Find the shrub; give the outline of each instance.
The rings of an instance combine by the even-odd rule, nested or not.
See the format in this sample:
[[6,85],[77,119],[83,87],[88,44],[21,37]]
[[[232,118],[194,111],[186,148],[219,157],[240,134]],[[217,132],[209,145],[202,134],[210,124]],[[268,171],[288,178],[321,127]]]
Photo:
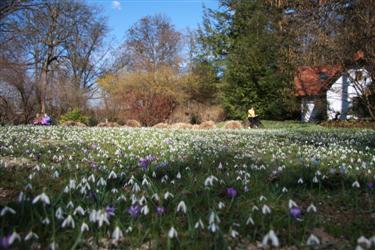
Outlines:
[[68,112],[61,116],[59,121],[60,123],[64,123],[68,121],[71,121],[80,122],[87,125],[89,122],[89,117],[83,113],[80,109],[76,108]]

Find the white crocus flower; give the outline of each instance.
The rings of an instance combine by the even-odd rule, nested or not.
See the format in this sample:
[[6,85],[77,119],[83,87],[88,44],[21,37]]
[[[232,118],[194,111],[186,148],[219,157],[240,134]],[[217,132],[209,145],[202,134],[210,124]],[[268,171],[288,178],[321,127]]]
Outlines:
[[271,212],[271,208],[265,204],[264,206],[263,204],[262,211],[262,212],[264,215],[272,213]]
[[89,231],[89,227],[84,221],[81,226],[81,230],[80,228],[81,232]]
[[13,209],[7,206],[6,206],[1,210],[0,215],[1,216],[3,216],[9,213],[14,214],[16,214],[16,211]]
[[317,212],[317,209],[314,204],[311,203],[308,207],[307,210],[307,212]]
[[181,212],[180,211],[184,213],[188,212],[187,211],[187,207],[184,201],[180,201],[180,202],[177,207],[177,212]]
[[272,230],[270,230],[269,233],[264,236],[262,242],[262,246],[264,247],[269,246],[269,241],[271,244],[271,246],[275,247],[279,247],[280,245],[279,241],[274,231]]
[[47,205],[51,203],[50,202],[49,197],[44,193],[42,193],[40,194],[33,199],[32,203],[34,204],[38,202],[39,201],[40,201],[45,204]]
[[358,181],[354,181],[356,182],[353,182],[352,187],[359,188],[360,188],[360,185]]
[[27,241],[31,240],[32,239],[37,239],[35,240],[39,239],[38,235],[35,233],[31,231],[25,236],[24,240]]
[[168,234],[168,236],[170,239],[177,238],[178,235],[176,229],[172,226],[169,231]]
[[312,234],[311,234],[307,240],[306,244],[308,245],[306,246],[310,246],[319,245],[320,243],[320,242],[319,238]]
[[75,228],[75,224],[74,220],[71,215],[67,215],[69,216],[64,220],[62,224],[62,228],[68,227]]
[[201,219],[200,219],[195,223],[195,227],[194,225],[195,229],[201,228],[202,229],[204,229],[204,225]]
[[74,210],[73,215],[79,214],[83,216],[84,214],[85,216],[85,212],[84,209],[80,206],[79,206]]
[[112,239],[116,241],[117,241],[123,238],[123,234],[121,230],[117,225],[116,227],[112,234]]

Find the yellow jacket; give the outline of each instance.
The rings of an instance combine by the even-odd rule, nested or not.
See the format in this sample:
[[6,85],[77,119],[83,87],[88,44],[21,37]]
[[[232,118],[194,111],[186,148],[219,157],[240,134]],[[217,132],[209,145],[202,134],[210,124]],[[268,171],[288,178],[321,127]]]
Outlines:
[[248,110],[248,118],[253,118],[257,115],[255,115],[255,110],[252,108]]

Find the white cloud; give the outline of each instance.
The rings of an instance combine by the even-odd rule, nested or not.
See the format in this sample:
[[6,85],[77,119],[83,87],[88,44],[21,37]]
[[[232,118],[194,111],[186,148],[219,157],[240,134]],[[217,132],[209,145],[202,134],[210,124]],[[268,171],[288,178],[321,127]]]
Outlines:
[[121,3],[120,1],[119,1],[112,1],[112,8],[117,10],[121,10],[121,6],[122,8]]

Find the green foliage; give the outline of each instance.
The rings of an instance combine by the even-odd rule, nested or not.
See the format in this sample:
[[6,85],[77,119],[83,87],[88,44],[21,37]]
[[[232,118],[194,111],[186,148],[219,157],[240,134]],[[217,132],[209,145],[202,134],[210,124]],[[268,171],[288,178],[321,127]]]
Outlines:
[[281,11],[277,7],[271,6],[263,1],[255,0],[222,0],[221,9],[217,11],[210,10],[206,12],[203,26],[199,32],[199,38],[202,45],[201,55],[205,56],[221,76],[220,99],[228,114],[229,118],[242,119],[246,117],[246,112],[250,107],[254,107],[258,113],[264,117],[275,119],[290,118],[289,111],[292,93],[292,88],[290,88],[291,74],[286,74],[282,69],[279,59],[281,47],[281,36],[277,27]]
[[61,116],[59,120],[61,124],[62,123],[69,121],[74,121],[83,123],[87,125],[89,123],[90,119],[89,117],[82,112],[79,108],[76,108],[68,112]]

